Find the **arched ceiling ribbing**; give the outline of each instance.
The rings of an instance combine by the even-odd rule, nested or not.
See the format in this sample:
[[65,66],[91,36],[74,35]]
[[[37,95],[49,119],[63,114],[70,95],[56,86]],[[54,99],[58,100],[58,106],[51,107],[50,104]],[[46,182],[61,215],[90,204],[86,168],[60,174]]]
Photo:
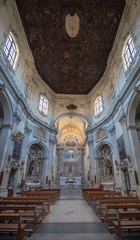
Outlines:
[[83,145],[85,140],[85,133],[86,125],[84,121],[79,117],[73,116],[65,116],[58,121],[57,125],[58,131],[59,129],[58,144],[65,144],[67,140],[79,141],[77,142]]

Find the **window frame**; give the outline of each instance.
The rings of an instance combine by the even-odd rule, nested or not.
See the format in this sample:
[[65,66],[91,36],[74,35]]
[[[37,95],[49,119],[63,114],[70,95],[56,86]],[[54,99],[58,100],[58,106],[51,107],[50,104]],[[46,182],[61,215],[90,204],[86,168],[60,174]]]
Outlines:
[[126,72],[129,69],[134,60],[137,53],[133,38],[131,37],[133,36],[129,35],[126,40],[124,44],[122,53],[123,63],[125,70]]
[[11,31],[10,31],[8,35],[4,44],[3,50],[5,58],[8,62],[10,66],[13,70],[15,70],[18,62],[19,56],[19,49],[16,39]]
[[96,98],[94,102],[95,116],[99,116],[103,111],[103,100],[101,95],[97,97]]
[[[38,108],[38,110],[40,113],[41,114],[44,116],[48,116],[48,108],[49,102],[47,98],[44,94],[40,94]],[[45,102],[47,106],[46,105],[46,109],[44,106]],[[41,102],[41,97],[42,99],[42,105]],[[47,102],[44,101],[45,99],[46,101]],[[45,110],[46,111],[43,110],[44,108]]]

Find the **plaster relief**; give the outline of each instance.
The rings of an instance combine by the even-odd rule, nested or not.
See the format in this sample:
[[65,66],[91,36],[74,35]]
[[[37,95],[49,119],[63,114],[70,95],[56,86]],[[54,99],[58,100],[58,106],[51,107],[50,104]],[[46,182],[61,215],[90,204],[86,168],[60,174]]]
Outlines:
[[69,13],[68,13],[65,18],[65,26],[67,34],[72,38],[75,38],[77,35],[79,31],[80,26],[79,21],[79,17],[76,12],[72,17]]

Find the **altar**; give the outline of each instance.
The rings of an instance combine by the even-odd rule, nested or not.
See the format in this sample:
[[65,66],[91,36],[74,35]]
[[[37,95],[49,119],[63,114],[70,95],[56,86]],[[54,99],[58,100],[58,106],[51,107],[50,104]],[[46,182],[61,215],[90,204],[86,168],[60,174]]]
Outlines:
[[81,177],[60,177],[60,188],[62,189],[69,190],[73,189],[77,190],[81,189]]

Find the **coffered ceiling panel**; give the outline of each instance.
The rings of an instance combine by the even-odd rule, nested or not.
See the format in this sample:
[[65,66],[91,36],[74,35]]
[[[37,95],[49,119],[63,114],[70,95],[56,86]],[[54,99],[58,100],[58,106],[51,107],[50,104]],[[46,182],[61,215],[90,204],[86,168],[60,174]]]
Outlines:
[[72,94],[88,94],[101,78],[105,70],[110,51],[111,51],[113,44],[119,25],[125,5],[125,0],[44,0],[16,0],[17,6],[23,25],[27,39],[35,61],[35,65],[38,72],[41,77],[52,90],[57,93]]

